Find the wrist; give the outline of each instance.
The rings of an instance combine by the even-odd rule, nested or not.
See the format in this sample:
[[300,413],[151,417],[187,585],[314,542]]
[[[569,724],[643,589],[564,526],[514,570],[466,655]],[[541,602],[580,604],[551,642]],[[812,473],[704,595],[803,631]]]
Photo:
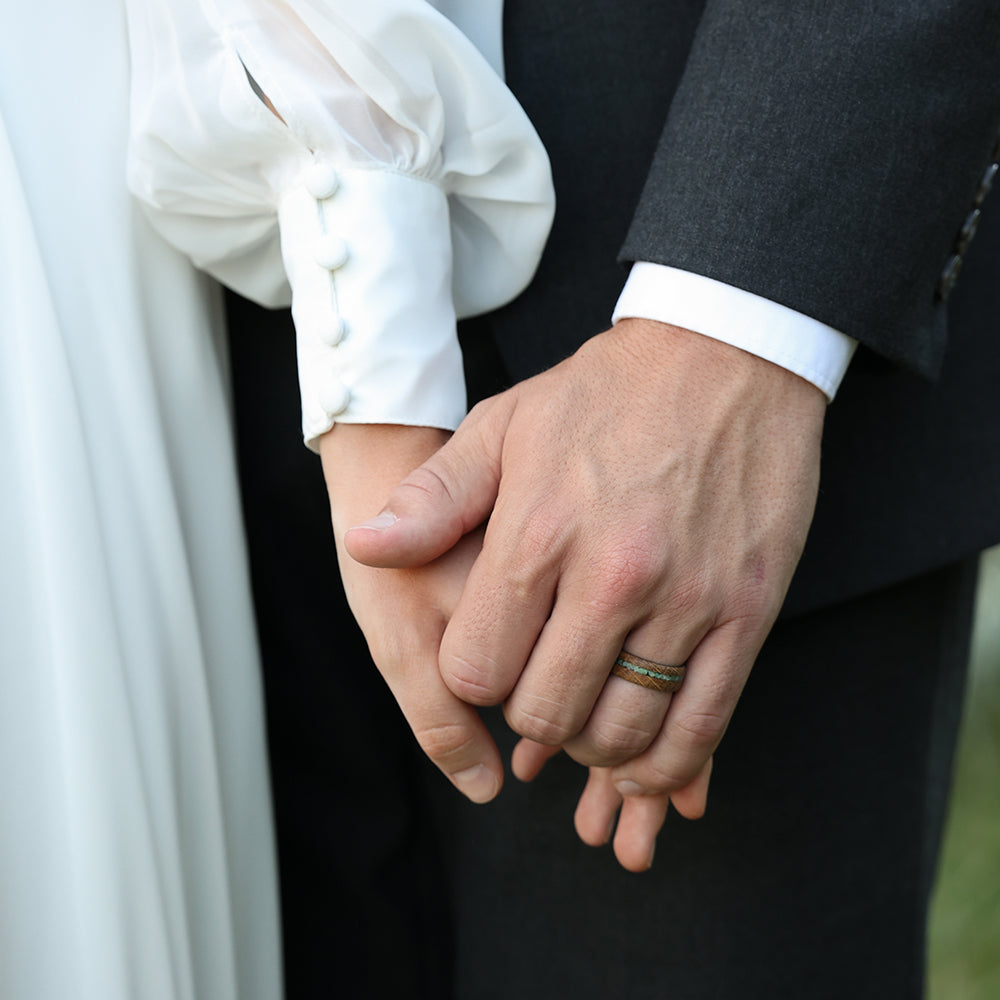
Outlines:
[[711,396],[722,391],[764,393],[776,407],[783,407],[816,417],[821,425],[827,404],[825,393],[812,382],[785,367],[733,345],[669,323],[642,318],[627,318],[621,320],[603,336],[610,337],[618,350],[623,351],[638,371],[644,368],[655,378],[660,374],[666,383],[675,384],[676,372],[684,373],[689,392]]
[[336,425],[319,439],[319,450],[335,525],[341,523],[345,527],[371,516],[380,509],[397,483],[434,454],[450,437],[450,433],[439,428],[390,424],[345,424]]

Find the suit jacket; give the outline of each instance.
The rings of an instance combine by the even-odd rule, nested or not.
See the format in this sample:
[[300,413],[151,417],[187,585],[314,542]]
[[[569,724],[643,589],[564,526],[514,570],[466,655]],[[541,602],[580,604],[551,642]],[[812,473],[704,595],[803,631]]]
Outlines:
[[991,167],[1000,156],[1000,4],[983,0],[891,4],[701,0],[506,0],[505,34],[508,81],[535,124],[552,157],[558,204],[555,227],[535,281],[522,296],[488,320],[511,377],[518,380],[554,364],[607,324],[625,275],[621,262],[651,260],[708,275],[799,310],[859,339],[861,346],[827,419],[820,498],[813,528],[785,610],[801,610],[863,592],[976,551],[1000,538],[1000,219],[986,218],[953,296],[955,277],[986,194]]

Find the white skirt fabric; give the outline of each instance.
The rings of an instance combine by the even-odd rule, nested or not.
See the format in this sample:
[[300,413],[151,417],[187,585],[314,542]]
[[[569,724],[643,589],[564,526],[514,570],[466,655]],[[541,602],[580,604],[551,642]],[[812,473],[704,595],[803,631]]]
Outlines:
[[7,6],[0,16],[0,996],[14,1000],[274,1000],[281,995],[276,886],[260,685],[228,412],[218,291],[150,230],[125,191],[129,54],[122,0],[90,0],[85,4],[41,1]]

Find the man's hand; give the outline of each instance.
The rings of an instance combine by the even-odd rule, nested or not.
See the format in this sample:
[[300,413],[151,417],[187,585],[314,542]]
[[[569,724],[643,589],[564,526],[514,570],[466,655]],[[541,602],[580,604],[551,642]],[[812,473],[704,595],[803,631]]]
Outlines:
[[[568,361],[476,407],[447,445],[391,493],[382,516],[347,533],[349,555],[372,566],[415,566],[437,557],[489,516],[484,545],[442,641],[440,663],[443,680],[456,696],[475,705],[504,702],[506,718],[515,732],[546,745],[561,745],[582,764],[623,766],[612,772],[617,789],[629,796],[677,791],[701,776],[728,723],[757,653],[775,619],[803,546],[816,496],[825,399],[818,389],[788,371],[725,344],[656,322],[629,319],[588,342]],[[684,687],[675,696],[647,690],[608,674],[622,647],[642,657],[668,664],[689,663]]]
[[460,791],[476,803],[491,800],[501,788],[504,772],[497,749],[475,709],[447,689],[437,666],[440,640],[481,544],[481,531],[468,534],[438,559],[416,569],[372,569],[361,565],[344,554],[342,540],[345,527],[384,502],[395,482],[438,449],[449,435],[431,428],[372,425],[337,425],[321,439],[320,445],[342,575],[350,606],[366,637],[372,657],[389,686],[423,750]]
[[[382,570],[363,567],[346,556],[340,543],[343,525],[384,500],[397,480],[447,440],[448,434],[427,428],[341,425],[326,435],[320,444],[345,587],[353,610],[367,638],[375,662],[393,692],[422,747],[458,789],[475,802],[487,801],[497,793],[504,777],[497,750],[474,710],[445,688],[437,664],[440,640],[482,541],[480,530],[464,536],[455,547],[433,562],[416,569]],[[624,866],[637,872],[650,867],[656,835],[667,811],[666,795],[625,804],[615,838],[615,852]],[[605,842],[623,800],[610,784],[610,772],[593,768],[577,812],[577,828],[583,841],[596,846]],[[522,780],[531,780],[555,750],[521,740],[511,766]]]

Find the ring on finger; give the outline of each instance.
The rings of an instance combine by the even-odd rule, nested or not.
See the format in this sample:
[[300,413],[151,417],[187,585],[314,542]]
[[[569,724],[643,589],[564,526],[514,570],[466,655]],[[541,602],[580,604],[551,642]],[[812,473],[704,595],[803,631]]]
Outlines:
[[610,672],[615,676],[648,689],[664,692],[673,692],[680,688],[686,669],[686,665],[669,665],[637,656],[622,648]]

